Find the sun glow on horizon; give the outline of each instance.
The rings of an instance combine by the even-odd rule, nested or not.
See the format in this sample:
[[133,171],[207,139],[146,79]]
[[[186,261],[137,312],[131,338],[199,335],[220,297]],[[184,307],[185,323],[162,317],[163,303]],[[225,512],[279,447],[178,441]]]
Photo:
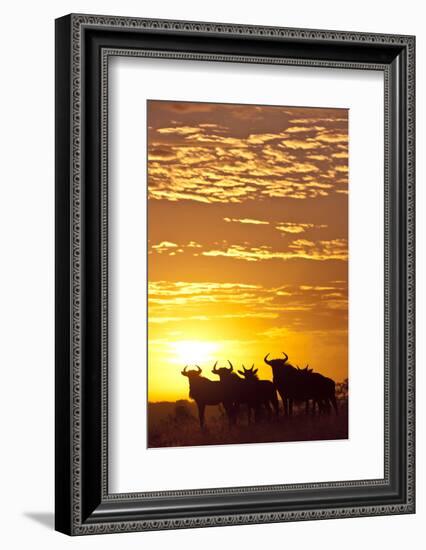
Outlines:
[[217,343],[213,342],[197,340],[181,340],[181,341],[170,342],[171,354],[174,358],[174,363],[191,366],[200,363],[205,363],[213,359],[214,355],[218,351],[220,346]]

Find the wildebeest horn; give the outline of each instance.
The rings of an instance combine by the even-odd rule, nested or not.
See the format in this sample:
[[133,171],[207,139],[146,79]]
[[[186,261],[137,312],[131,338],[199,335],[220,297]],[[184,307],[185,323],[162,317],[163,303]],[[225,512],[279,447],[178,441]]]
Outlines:
[[187,368],[189,367],[185,366],[183,370],[181,372],[182,375],[187,376]]
[[264,358],[264,362],[269,365],[272,364],[270,363],[272,362],[268,361],[269,352]]
[[201,374],[202,370],[198,365],[195,365],[195,366],[197,369],[198,374]]
[[218,372],[216,368],[218,361],[216,361],[212,370],[212,373],[217,374]]
[[230,366],[231,367],[227,370],[230,372],[234,371],[233,370],[233,366],[231,362],[230,361],[229,359],[228,362]]
[[285,357],[284,361],[285,363],[288,359],[288,355],[284,352],[282,352]]
[[253,362],[251,369],[249,370],[253,371],[254,367],[254,363]]

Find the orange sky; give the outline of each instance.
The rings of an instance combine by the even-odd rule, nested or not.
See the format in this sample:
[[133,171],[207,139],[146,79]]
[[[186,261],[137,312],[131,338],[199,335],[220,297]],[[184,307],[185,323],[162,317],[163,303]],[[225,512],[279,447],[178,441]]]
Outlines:
[[215,361],[232,360],[235,367],[255,363],[262,378],[271,378],[270,368],[262,362],[267,351],[273,356],[286,352],[293,364],[310,367],[339,381],[347,377],[348,183],[348,110],[154,101],[147,101],[148,121],[148,392],[150,401],[171,400],[188,397],[188,381],[179,374],[185,363],[198,363],[206,376],[216,379],[210,371]]

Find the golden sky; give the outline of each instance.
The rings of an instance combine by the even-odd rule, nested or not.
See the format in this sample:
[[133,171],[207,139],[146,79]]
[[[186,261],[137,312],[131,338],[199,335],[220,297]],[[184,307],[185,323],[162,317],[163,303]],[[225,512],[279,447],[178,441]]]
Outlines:
[[211,372],[214,362],[230,359],[236,366],[256,364],[261,378],[271,379],[270,367],[263,363],[264,354],[278,356],[285,350],[291,363],[312,368],[339,381],[347,377],[348,269],[348,110],[333,109],[158,101],[148,101],[148,396],[150,401],[173,400],[188,397],[188,381],[179,373],[185,364],[198,363],[207,377],[217,379]]

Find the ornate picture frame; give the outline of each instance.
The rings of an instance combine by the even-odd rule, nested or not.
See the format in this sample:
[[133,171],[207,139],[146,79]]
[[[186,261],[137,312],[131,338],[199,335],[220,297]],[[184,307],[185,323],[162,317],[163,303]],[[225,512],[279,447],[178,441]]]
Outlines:
[[[414,290],[415,80],[415,37],[407,36],[210,23],[71,14],[56,20],[56,423],[55,432],[56,474],[56,530],[71,535],[78,535],[198,527],[415,513],[414,392],[415,388],[414,357]],[[382,71],[384,78],[384,210],[385,214],[384,293],[385,301],[384,332],[384,479],[234,487],[141,493],[110,493],[108,487],[108,87],[108,61],[111,56],[120,56],[236,62]]]

